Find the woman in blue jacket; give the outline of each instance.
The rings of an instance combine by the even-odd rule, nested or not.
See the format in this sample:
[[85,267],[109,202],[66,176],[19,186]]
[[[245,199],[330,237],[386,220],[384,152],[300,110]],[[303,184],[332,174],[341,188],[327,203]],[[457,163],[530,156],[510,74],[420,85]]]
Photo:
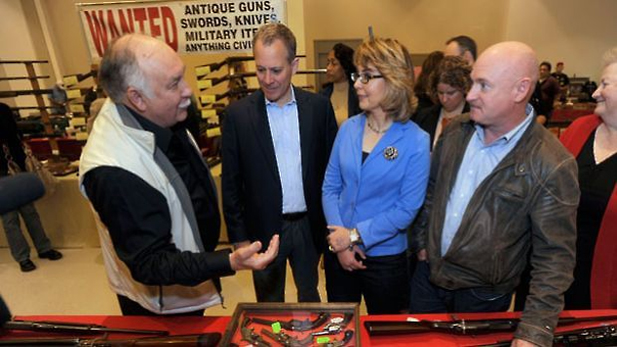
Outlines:
[[396,40],[376,38],[365,41],[356,51],[354,61],[358,72],[353,74],[354,86],[357,92],[362,113],[351,118],[341,126],[335,141],[323,184],[323,207],[330,231],[328,238],[330,253],[325,255],[326,286],[329,302],[360,302],[363,295],[369,314],[387,314],[398,313],[408,308],[409,292],[406,264],[406,228],[413,220],[424,201],[429,171],[429,136],[414,123],[408,121],[415,108],[415,98],[413,94],[413,67],[408,50]]

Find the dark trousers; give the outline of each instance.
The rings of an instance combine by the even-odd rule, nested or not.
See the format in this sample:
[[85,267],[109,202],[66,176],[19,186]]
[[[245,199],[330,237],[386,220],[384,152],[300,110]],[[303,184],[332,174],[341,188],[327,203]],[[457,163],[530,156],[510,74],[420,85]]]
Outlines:
[[372,314],[397,314],[407,310],[409,299],[409,285],[407,273],[407,260],[406,253],[388,256],[368,257],[363,262],[366,267],[366,270],[355,270],[351,272],[344,270],[341,266],[336,255],[328,251],[324,256],[326,280],[326,288],[329,302],[360,302],[363,295],[367,308],[367,313]]
[[39,255],[52,249],[51,243],[44,230],[38,213],[33,203],[29,203],[13,211],[8,212],[0,216],[5,231],[11,254],[16,261],[19,262],[29,259],[30,255],[30,247],[22,232],[20,225],[19,215],[21,215],[25,223],[31,239]]
[[284,302],[287,258],[289,261],[297,291],[297,302],[321,302],[317,288],[318,282],[318,269],[319,255],[313,242],[308,216],[304,216],[300,219],[293,221],[283,221],[282,229],[280,235],[280,244],[278,254],[274,261],[263,270],[259,271],[253,271],[253,281],[258,302]]
[[206,310],[198,310],[184,313],[174,314],[167,314],[165,315],[152,312],[144,308],[138,303],[122,295],[117,295],[118,300],[123,316],[167,316],[171,317],[176,316],[203,316],[205,311]]
[[411,289],[410,312],[415,313],[472,312],[496,312],[507,311],[511,303],[512,293],[498,293],[489,288],[480,287],[455,290],[448,290],[432,284],[429,279],[430,273],[430,268],[428,262],[424,261],[419,261],[416,266],[416,270],[412,279]]

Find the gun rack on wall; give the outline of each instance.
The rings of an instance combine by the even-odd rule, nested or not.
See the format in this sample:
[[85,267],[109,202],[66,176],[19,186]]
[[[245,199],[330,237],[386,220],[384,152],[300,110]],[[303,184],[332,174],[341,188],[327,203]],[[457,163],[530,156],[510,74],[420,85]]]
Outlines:
[[[199,103],[201,107],[201,117],[206,123],[206,132],[208,138],[220,136],[221,132],[220,126],[222,113],[226,106],[230,103],[246,96],[257,90],[256,88],[249,88],[246,79],[258,76],[255,71],[247,71],[245,62],[254,60],[253,56],[230,56],[222,61],[199,66],[196,66],[195,70],[197,78],[197,84],[199,91]],[[296,74],[314,74],[325,73],[326,69],[308,69],[296,71]],[[210,90],[224,82],[228,82],[226,88],[222,93],[214,93]],[[211,76],[225,66],[227,67],[226,72],[216,77]],[[313,89],[313,86],[300,86],[300,88],[309,89]],[[298,55],[299,58],[305,58],[305,55]]]
[[0,60],[1,65],[15,64],[24,66],[26,70],[27,76],[16,76],[4,77],[3,80],[29,80],[32,89],[28,90],[18,90],[0,91],[0,98],[14,98],[23,95],[33,95],[35,98],[37,106],[30,106],[18,108],[16,109],[39,109],[41,116],[41,120],[44,127],[44,134],[49,137],[49,143],[52,151],[58,151],[58,147],[48,111],[49,106],[46,106],[42,95],[51,94],[51,89],[42,89],[39,83],[39,79],[46,79],[50,76],[37,76],[34,65],[37,64],[48,64],[48,61],[44,60]]

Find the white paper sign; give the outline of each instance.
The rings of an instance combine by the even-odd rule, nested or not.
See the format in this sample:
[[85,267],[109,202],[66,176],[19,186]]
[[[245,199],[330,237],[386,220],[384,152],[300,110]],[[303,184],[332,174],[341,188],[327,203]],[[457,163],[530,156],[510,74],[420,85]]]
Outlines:
[[126,33],[138,32],[162,40],[178,53],[199,54],[238,52],[250,52],[252,48],[252,37],[261,25],[273,22],[286,23],[286,0],[230,0],[224,1],[206,0],[190,1],[122,2],[77,4],[82,25],[92,59],[100,58],[112,40]]

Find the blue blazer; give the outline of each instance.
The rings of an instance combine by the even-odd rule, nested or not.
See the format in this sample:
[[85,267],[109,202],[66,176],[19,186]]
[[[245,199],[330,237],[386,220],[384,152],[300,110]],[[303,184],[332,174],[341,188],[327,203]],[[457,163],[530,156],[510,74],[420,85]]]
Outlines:
[[[407,249],[406,229],[413,220],[424,202],[429,174],[430,148],[429,135],[411,121],[404,123],[394,122],[363,163],[362,158],[362,139],[367,115],[363,113],[348,119],[343,123],[336,137],[326,172],[322,192],[322,199],[324,211],[328,225],[343,226],[347,228],[357,228],[362,238],[365,252],[370,256],[381,256],[399,254]],[[385,150],[395,148],[397,152],[396,158],[386,159]]]

